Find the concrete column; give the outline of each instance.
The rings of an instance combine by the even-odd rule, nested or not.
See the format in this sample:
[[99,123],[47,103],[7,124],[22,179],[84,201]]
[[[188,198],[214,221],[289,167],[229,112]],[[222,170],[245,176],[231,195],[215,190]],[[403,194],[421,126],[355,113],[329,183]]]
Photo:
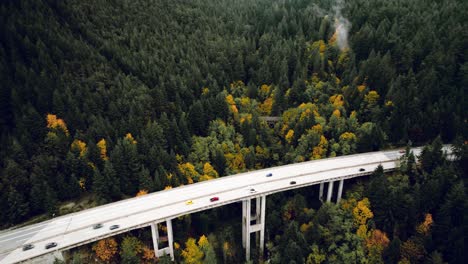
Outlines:
[[61,251],[54,251],[52,254],[54,258],[54,262],[55,260],[56,259],[62,261],[64,261],[64,259],[63,255]]
[[[246,251],[246,261],[250,260],[251,233],[256,233],[256,237],[259,244],[260,251],[260,255],[263,256],[265,235],[265,229],[266,207],[266,196],[262,196],[255,199],[256,207],[254,217],[253,219],[251,210],[252,200],[250,199],[242,201],[243,205],[242,212],[243,213],[242,220],[242,233],[243,245]],[[255,222],[252,226],[252,220],[255,220]]]
[[[258,197],[255,199],[256,203],[255,218],[255,223],[257,224],[261,224],[261,218],[260,220],[261,214],[261,203],[262,197]],[[259,235],[260,235],[257,231],[256,233],[256,243],[259,243],[259,239],[260,239]]]
[[330,202],[331,200],[333,189],[333,181],[330,181],[329,184],[327,194],[327,202]]
[[261,214],[260,216],[261,218],[260,242],[260,256],[263,256],[264,252],[264,244],[265,230],[265,226],[266,208],[266,196],[262,196],[261,199]]
[[242,203],[242,244],[243,248],[246,248],[246,224],[247,226],[246,219],[246,212],[247,200],[243,200]]
[[319,196],[319,200],[322,201],[323,201],[323,197],[324,183],[322,183],[324,182],[320,183]]
[[152,223],[151,226],[152,237],[154,250],[156,258],[160,257],[158,255],[159,248],[158,247],[159,238],[159,234],[158,227],[156,223]]
[[246,243],[245,241],[246,249],[246,259],[247,261],[250,260],[250,241],[251,217],[251,200],[249,199],[245,202],[247,202],[246,209]]
[[342,196],[343,185],[344,183],[344,179],[341,179],[339,183],[339,186],[337,198],[337,205],[340,201]]
[[167,229],[169,248],[169,253],[170,251],[171,260],[174,261],[174,257],[173,240],[173,235],[172,224],[171,219],[167,219],[169,220],[166,220]]

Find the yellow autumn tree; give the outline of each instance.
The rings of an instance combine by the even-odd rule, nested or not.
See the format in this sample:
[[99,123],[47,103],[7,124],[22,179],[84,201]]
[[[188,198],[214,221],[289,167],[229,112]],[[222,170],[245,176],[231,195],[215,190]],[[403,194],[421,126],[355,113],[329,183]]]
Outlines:
[[194,165],[189,162],[181,164],[178,165],[179,170],[184,177],[186,178],[188,183],[191,184],[199,181],[200,175],[196,170]]
[[238,110],[236,104],[234,100],[234,97],[230,94],[228,95],[227,95],[225,99],[227,104],[228,104],[231,111],[235,116],[238,114]]
[[245,122],[250,123],[252,122],[252,116],[253,118],[252,114],[248,113],[249,114],[242,114],[240,120],[240,122],[241,124]]
[[142,196],[148,194],[148,191],[146,190],[139,190],[139,191],[136,195],[136,197]]
[[146,246],[143,246],[142,251],[143,255],[142,258],[144,261],[144,263],[154,263],[156,259],[154,250],[151,249]]
[[201,248],[199,249],[203,249],[209,246],[209,242],[207,237],[204,235],[203,235],[199,238],[198,245]]
[[46,116],[47,122],[47,128],[52,129],[56,129],[61,130],[67,135],[69,135],[69,132],[65,123],[63,119],[57,118],[57,116],[52,114],[47,114],[47,118]]
[[294,136],[294,130],[290,129],[286,135],[285,138],[288,143],[291,143]]
[[95,244],[92,248],[98,258],[102,261],[106,263],[110,263],[112,259],[118,251],[117,247],[117,243],[115,239],[113,238],[107,238],[99,241]]
[[327,155],[326,154],[328,147],[328,140],[324,137],[326,136],[321,135],[319,144],[313,148],[312,155],[312,159],[318,159],[323,158]]
[[350,132],[343,132],[345,133],[341,134],[339,138],[341,142],[342,141],[355,142],[357,139],[356,135],[354,133]]
[[317,50],[319,51],[320,55],[323,55],[326,50],[326,45],[324,41],[323,40],[319,40],[314,42],[308,47],[308,51]]
[[206,162],[203,167],[203,174],[204,175],[200,176],[200,181],[208,180],[218,178],[219,176],[218,172],[217,172],[209,162]]
[[264,102],[260,104],[259,104],[258,108],[260,113],[263,115],[267,115],[267,116],[271,115],[271,114],[273,103],[274,102],[272,97],[267,97]]
[[137,142],[133,137],[131,133],[127,133],[124,139],[129,141],[130,143],[134,144],[138,143]]
[[421,224],[416,227],[416,231],[420,234],[425,236],[429,234],[430,233],[430,229],[433,223],[433,219],[431,214],[429,213],[425,215],[425,220]]
[[194,238],[189,238],[185,244],[186,246],[184,250],[183,250],[181,254],[186,264],[202,264],[202,262],[204,255],[201,249],[198,247]]
[[366,198],[361,199],[363,200],[358,201],[352,212],[355,224],[358,228],[357,233],[358,236],[364,239],[368,237],[367,226],[367,221],[372,218],[373,218],[373,214],[371,210],[370,209],[370,201]]
[[357,86],[357,88],[359,92],[363,92],[366,88],[366,85],[364,84]]
[[370,90],[367,95],[366,94],[364,99],[366,103],[367,101],[368,107],[372,107],[376,105],[380,97],[380,95],[374,90]]
[[86,153],[87,150],[86,143],[80,140],[76,139],[72,142],[71,147],[72,150],[77,150],[80,154],[79,153],[80,157],[83,157]]
[[342,117],[341,116],[341,113],[339,109],[335,109],[332,114],[332,115],[337,117],[338,118]]
[[307,222],[309,223],[304,223],[300,226],[300,230],[302,233],[306,233],[311,226],[312,226],[312,222]]
[[250,106],[251,102],[250,98],[248,97],[243,96],[242,98],[241,96],[241,100],[240,102],[241,106],[245,108],[246,107]]
[[259,94],[260,98],[264,98],[268,97],[271,93],[271,88],[272,86],[270,85],[264,84],[260,86],[259,90]]
[[370,201],[366,198],[361,199],[363,200],[358,201],[356,206],[353,209],[353,216],[356,224],[361,225],[362,225],[366,224],[369,219],[373,218],[373,214],[371,210],[370,209]]
[[202,90],[202,95],[207,95],[209,92],[209,88],[205,87],[203,87]]
[[323,132],[323,130],[321,124],[317,124],[313,126],[312,129],[312,130],[318,134],[322,134]]
[[336,108],[340,107],[344,105],[344,100],[343,95],[339,94],[334,94],[336,95],[332,95],[329,99],[329,102]]
[[227,163],[228,167],[234,172],[239,172],[244,170],[246,166],[245,163],[244,157],[241,152],[236,152],[238,153],[229,153],[225,154],[225,156]]
[[310,108],[307,108],[303,110],[300,115],[299,121],[304,121],[306,118],[311,117],[313,112],[312,111]]
[[100,152],[100,156],[102,160],[108,160],[107,154],[107,150],[106,143],[105,139],[101,139],[97,144],[97,146]]
[[82,190],[86,190],[86,179],[83,177],[81,177],[78,182],[79,185]]

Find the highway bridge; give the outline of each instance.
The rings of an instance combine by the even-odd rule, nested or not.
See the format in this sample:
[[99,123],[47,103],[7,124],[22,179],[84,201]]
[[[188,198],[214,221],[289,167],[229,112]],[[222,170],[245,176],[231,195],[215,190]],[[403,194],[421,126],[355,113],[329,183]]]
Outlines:
[[[0,264],[23,262],[49,262],[52,255],[60,258],[62,251],[136,229],[150,226],[152,231],[153,244],[157,257],[168,253],[173,259],[173,236],[172,219],[185,215],[237,202],[242,202],[242,231],[243,245],[246,250],[246,259],[250,258],[250,234],[255,233],[260,236],[260,249],[263,253],[264,243],[266,198],[269,194],[320,184],[319,195],[322,201],[326,190],[326,202],[332,201],[333,184],[337,181],[338,187],[336,202],[341,200],[344,180],[369,175],[381,164],[385,171],[391,171],[398,167],[403,150],[390,150],[343,156],[311,161],[247,172],[157,192],[77,212],[25,227],[0,232]],[[157,223],[167,226],[168,245],[164,248],[158,248],[159,236]],[[420,154],[422,148],[411,148],[415,156]],[[22,250],[26,244],[34,245],[32,249]],[[444,152],[451,153],[450,146],[444,146]],[[48,243],[56,243],[56,247],[46,248]],[[101,228],[95,229],[95,224],[102,224]],[[117,225],[118,228],[113,229],[109,228]],[[252,200],[257,204],[252,206]]]

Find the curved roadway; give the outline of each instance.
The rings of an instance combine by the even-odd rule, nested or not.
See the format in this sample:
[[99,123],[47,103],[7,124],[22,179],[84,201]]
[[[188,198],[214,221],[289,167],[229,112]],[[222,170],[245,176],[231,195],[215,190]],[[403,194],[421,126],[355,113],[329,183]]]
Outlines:
[[[154,193],[101,206],[56,218],[36,224],[13,230],[0,232],[0,263],[13,263],[30,259],[59,250],[68,249],[131,230],[147,226],[153,223],[175,218],[179,216],[197,212],[254,197],[326,182],[368,175],[380,164],[387,170],[393,170],[402,154],[399,150],[391,150],[351,155],[305,162],[248,172],[197,183]],[[45,250],[45,244],[56,241],[57,247]],[[34,248],[23,252],[22,248],[26,244],[33,244]],[[95,230],[92,226],[98,223],[102,223],[103,227]],[[419,155],[421,148],[413,148],[414,155]],[[109,230],[110,225],[119,225],[119,229]],[[210,197],[219,197],[219,201],[211,202]],[[194,204],[186,205],[187,200],[192,200]],[[257,191],[254,193],[249,192],[253,187]],[[272,173],[273,177],[266,177],[267,173]],[[293,179],[297,183],[293,185],[289,184]],[[445,151],[450,151],[446,145]],[[359,171],[362,167],[366,171]]]

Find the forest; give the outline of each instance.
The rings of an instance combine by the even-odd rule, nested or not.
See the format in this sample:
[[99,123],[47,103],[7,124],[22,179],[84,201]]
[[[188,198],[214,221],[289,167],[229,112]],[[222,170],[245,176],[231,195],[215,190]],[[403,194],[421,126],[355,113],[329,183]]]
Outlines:
[[[467,235],[467,140],[468,34],[466,23],[467,1],[411,0],[313,0],[99,0],[7,0],[0,3],[0,194],[0,229],[43,220],[53,216],[166,189],[252,170],[316,159],[398,147],[428,145],[419,161],[408,151],[398,171],[388,176],[378,169],[367,180],[357,181],[345,192],[345,199],[339,204],[319,204],[309,191],[300,190],[272,196],[268,203],[266,253],[255,258],[277,263],[463,263],[468,251],[464,241]],[[185,217],[177,224],[177,263],[244,263],[236,226],[209,229],[217,219],[233,220],[236,215],[226,208]],[[155,262],[148,231],[143,231],[97,242],[72,255],[72,262],[132,263]],[[446,160],[440,151],[442,143],[454,144],[455,160]],[[85,206],[69,209],[64,205],[89,200]],[[264,117],[277,117],[278,121],[269,124]]]

